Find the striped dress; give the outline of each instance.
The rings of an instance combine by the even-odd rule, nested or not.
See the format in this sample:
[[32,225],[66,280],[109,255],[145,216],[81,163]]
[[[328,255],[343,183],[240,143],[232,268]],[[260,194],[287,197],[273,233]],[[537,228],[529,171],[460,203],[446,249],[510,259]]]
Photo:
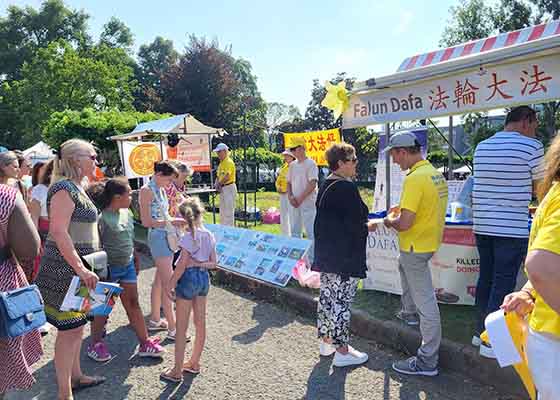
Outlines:
[[[0,398],[3,393],[12,390],[25,390],[30,388],[35,381],[32,375],[32,365],[38,361],[42,355],[41,339],[38,331],[33,331],[21,337],[9,339],[0,339]],[[17,189],[4,185],[0,185],[0,247],[7,246],[7,236],[8,220],[14,209],[17,193]],[[0,291],[6,291],[27,286],[28,282],[22,269],[12,258],[0,264]]]
[[[87,323],[86,314],[77,312],[61,312],[60,307],[72,280],[76,274],[74,270],[61,255],[50,232],[45,243],[44,254],[41,260],[41,266],[36,282],[41,292],[45,302],[45,310],[48,322],[60,330],[74,329]],[[97,223],[98,219],[98,210],[83,190],[70,180],[62,180],[50,186],[47,198],[47,206],[50,210],[50,203],[53,196],[61,190],[67,191],[75,205],[69,226],[68,231],[77,252],[81,257],[100,250],[100,246]]]

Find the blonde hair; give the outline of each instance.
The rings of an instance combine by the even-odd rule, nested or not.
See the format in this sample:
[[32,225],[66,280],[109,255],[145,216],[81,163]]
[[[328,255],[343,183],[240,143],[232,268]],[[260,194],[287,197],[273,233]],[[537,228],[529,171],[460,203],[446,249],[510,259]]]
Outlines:
[[16,153],[12,151],[8,151],[0,153],[0,178],[5,178],[6,176],[3,170],[3,168],[12,163],[18,160]]
[[83,151],[94,151],[94,146],[90,143],[81,139],[69,139],[60,145],[57,156],[54,161],[51,183],[54,183],[64,179],[77,180],[81,180],[83,176],[76,160],[76,156]]
[[538,197],[539,201],[542,201],[555,181],[560,181],[560,135],[557,134],[549,148],[546,153],[545,158],[545,172],[544,179],[538,187]]
[[185,219],[193,237],[193,240],[195,237],[195,228],[202,226],[202,218],[205,211],[204,207],[198,197],[188,197],[184,202],[179,205],[179,211],[182,217]]

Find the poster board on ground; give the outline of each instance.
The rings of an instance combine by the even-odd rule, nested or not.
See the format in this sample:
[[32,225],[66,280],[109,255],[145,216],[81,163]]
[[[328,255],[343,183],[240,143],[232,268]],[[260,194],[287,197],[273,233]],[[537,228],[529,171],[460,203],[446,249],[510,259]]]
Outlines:
[[[442,303],[465,305],[474,305],[475,288],[479,273],[479,256],[471,226],[459,225],[447,225],[444,231],[444,235],[442,244],[431,260],[430,265],[433,283],[438,301]],[[399,254],[399,247],[398,238],[394,230],[379,226],[378,230],[369,234],[366,252],[368,268],[367,277],[364,281],[363,289],[372,289],[400,295],[402,291],[398,262]]]
[[216,239],[216,248],[219,268],[273,285],[283,287],[287,285],[292,275],[292,269],[307,251],[312,242],[308,240],[276,235],[258,231],[213,224],[204,225],[213,233]]

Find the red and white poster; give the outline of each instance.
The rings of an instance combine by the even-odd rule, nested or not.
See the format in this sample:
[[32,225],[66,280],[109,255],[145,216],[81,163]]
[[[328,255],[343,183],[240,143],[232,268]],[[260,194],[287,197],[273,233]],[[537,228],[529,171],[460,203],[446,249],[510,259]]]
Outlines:
[[182,137],[175,149],[176,149],[176,159],[185,163],[195,171],[200,172],[209,172],[211,168],[210,159],[209,136],[204,134],[197,135],[197,134]]

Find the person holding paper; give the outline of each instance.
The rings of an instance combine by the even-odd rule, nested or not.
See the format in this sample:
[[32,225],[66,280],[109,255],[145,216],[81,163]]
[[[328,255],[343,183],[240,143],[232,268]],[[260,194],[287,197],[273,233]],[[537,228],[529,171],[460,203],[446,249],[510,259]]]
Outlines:
[[217,171],[217,177],[215,187],[219,194],[220,206],[219,204],[220,218],[220,225],[235,226],[235,206],[237,193],[236,180],[236,167],[234,162],[229,155],[229,147],[224,143],[219,143],[212,151],[216,152],[220,161]]
[[546,165],[543,183],[539,188],[539,196],[542,200],[535,214],[529,238],[529,245],[525,266],[529,280],[521,290],[505,296],[502,308],[507,312],[515,311],[522,316],[529,314],[529,331],[526,347],[529,368],[541,400],[560,400],[560,249],[560,134],[554,140],[546,155]]
[[385,226],[398,231],[400,250],[399,269],[403,294],[401,298],[403,314],[419,314],[422,343],[415,356],[393,363],[393,369],[403,374],[433,376],[438,374],[439,349],[441,341],[441,326],[439,310],[428,263],[441,244],[445,222],[448,194],[448,188],[444,177],[428,161],[423,159],[420,144],[413,133],[401,132],[391,137],[385,151],[389,151],[394,163],[398,164],[403,171],[409,170],[404,181],[398,212],[391,212],[384,220]]
[[349,346],[350,306],[356,293],[359,280],[366,277],[366,242],[369,230],[375,230],[376,225],[368,222],[368,209],[361,197],[357,187],[351,179],[356,175],[357,160],[354,147],[345,143],[337,143],[330,146],[325,155],[332,173],[322,184],[316,201],[317,212],[314,227],[316,250],[313,269],[320,272],[320,293],[318,305],[318,336],[321,340],[319,351],[321,356],[334,355],[333,366],[340,367],[363,364],[368,361],[368,355]]
[[83,330],[88,321],[86,314],[78,312],[63,312],[60,308],[74,275],[79,277],[89,289],[94,289],[99,279],[95,273],[86,267],[80,258],[101,250],[97,227],[98,212],[82,185],[85,177],[92,173],[96,165],[97,154],[94,147],[88,142],[78,139],[70,139],[62,144],[54,161],[52,182],[47,195],[47,203],[49,218],[49,232],[45,242],[45,248],[36,282],[44,299],[47,321],[57,329],[54,358],[58,388],[58,399],[72,399],[72,391],[100,384],[106,380],[102,377],[85,375],[81,369],[80,358]]

